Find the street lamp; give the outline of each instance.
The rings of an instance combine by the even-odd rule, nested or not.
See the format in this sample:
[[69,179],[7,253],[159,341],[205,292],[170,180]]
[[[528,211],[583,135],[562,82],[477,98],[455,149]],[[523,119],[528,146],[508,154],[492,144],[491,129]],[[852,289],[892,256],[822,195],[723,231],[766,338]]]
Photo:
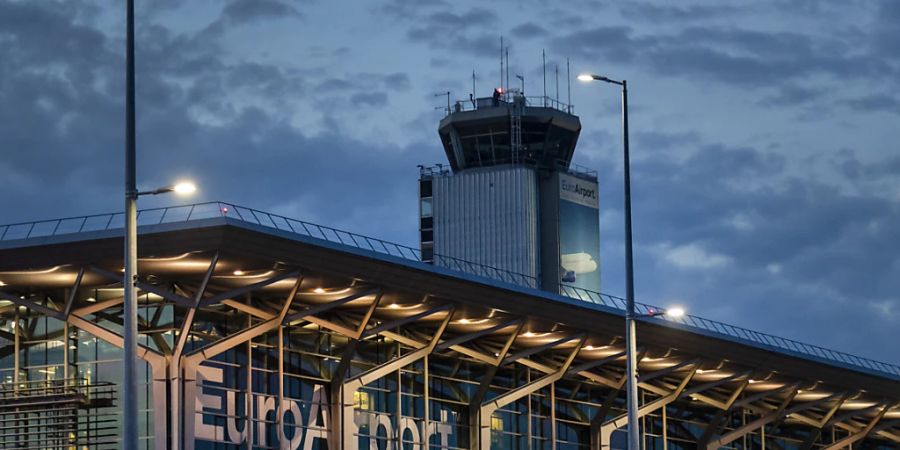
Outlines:
[[182,194],[189,194],[197,190],[193,183],[183,182],[149,191],[138,191],[136,185],[135,92],[134,35],[134,0],[127,0],[126,51],[126,102],[125,185],[125,225],[124,272],[123,285],[124,289],[123,364],[122,408],[123,422],[123,434],[120,448],[129,449],[138,449],[138,418],[137,393],[137,342],[138,338],[137,317],[137,299],[135,286],[137,279],[137,198],[142,195],[155,195],[171,192]]
[[[126,228],[124,276],[123,282],[125,302],[124,315],[123,394],[122,411],[124,423],[122,448],[137,448],[138,441],[137,420],[138,415],[137,394],[137,343],[138,339],[136,282],[138,278],[137,271],[137,198],[144,195],[155,195],[172,192],[182,195],[190,194],[196,191],[196,186],[189,182],[181,182],[176,184],[147,191],[138,191],[135,187],[135,154],[133,123],[128,125],[131,132],[128,136],[126,166],[126,199],[125,216]],[[133,108],[129,117],[133,119]],[[131,89],[128,94],[134,94]]]
[[592,74],[583,74],[578,76],[579,80],[588,82],[593,81],[602,81],[621,86],[622,90],[622,111],[623,137],[624,171],[625,236],[626,276],[626,382],[627,400],[628,434],[627,444],[629,450],[640,450],[638,427],[637,404],[637,371],[636,352],[634,288],[633,273],[632,218],[631,207],[630,170],[628,119],[627,86],[626,80],[617,81],[606,77]]

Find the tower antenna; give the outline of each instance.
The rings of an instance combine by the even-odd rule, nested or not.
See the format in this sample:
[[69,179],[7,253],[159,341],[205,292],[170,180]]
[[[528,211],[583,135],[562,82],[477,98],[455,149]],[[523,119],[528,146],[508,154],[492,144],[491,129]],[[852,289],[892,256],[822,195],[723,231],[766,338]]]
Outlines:
[[557,102],[557,106],[558,106],[559,100],[559,66],[560,65],[556,64],[555,71],[555,80],[556,92],[555,101]]
[[472,94],[471,99],[473,108],[477,107],[476,106],[476,74],[475,69],[473,69],[472,76]]
[[[508,90],[509,88],[509,47],[508,45],[505,49],[506,67],[506,86]],[[506,93],[504,90],[504,95],[506,95]]]
[[543,106],[546,107],[547,105],[546,78],[546,62],[545,49],[542,49],[542,59],[543,81]]
[[567,82],[568,98],[567,102],[568,102],[567,111],[570,115],[572,113],[571,94],[571,83],[570,62],[567,56]]
[[500,75],[499,73],[500,79],[500,86],[501,94],[505,93],[504,84],[504,48],[503,37],[501,34],[500,39]]
[[[434,94],[434,97],[438,97],[445,96],[447,101],[447,105],[445,110],[448,116],[451,112],[451,106],[450,102],[451,92],[449,91],[445,91],[447,92],[442,92]],[[435,109],[445,109],[442,107],[435,107]]]

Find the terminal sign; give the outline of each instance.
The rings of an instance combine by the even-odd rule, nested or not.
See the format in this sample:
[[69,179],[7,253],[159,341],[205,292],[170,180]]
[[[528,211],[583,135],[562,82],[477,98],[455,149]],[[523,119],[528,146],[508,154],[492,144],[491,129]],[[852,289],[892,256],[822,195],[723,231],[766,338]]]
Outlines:
[[[271,412],[285,418],[290,415],[292,426],[286,419],[281,422],[286,424],[278,432],[279,440],[287,444],[286,448],[292,450],[312,450],[316,448],[328,448],[332,420],[331,411],[327,404],[324,386],[315,384],[308,412],[304,418],[301,403],[293,400],[285,400],[282,408],[276,408],[277,396],[253,394],[255,399],[254,417],[263,419]],[[222,384],[224,376],[222,368],[201,365],[198,372],[198,380],[201,384],[196,400],[196,413],[194,431],[196,440],[241,444],[247,440],[246,419],[239,419],[236,413],[236,395],[243,395],[233,390],[227,390],[214,394],[203,393],[203,383]],[[399,421],[400,433],[405,442],[415,442],[413,448],[425,449],[421,442],[430,442],[435,435],[441,449],[448,449],[454,426],[449,422],[447,411],[441,411],[441,422],[429,422],[426,430],[423,421],[403,416]],[[354,435],[359,435],[360,426],[369,425],[369,450],[379,450],[376,435],[388,437],[388,449],[398,447],[395,438],[398,434],[391,416],[387,414],[364,411],[354,411]],[[255,428],[253,432],[258,442],[262,443],[268,435],[269,422],[260,420],[254,422]],[[224,420],[213,420],[204,423],[205,410],[215,412],[216,419],[225,416]],[[241,431],[238,423],[244,424]]]

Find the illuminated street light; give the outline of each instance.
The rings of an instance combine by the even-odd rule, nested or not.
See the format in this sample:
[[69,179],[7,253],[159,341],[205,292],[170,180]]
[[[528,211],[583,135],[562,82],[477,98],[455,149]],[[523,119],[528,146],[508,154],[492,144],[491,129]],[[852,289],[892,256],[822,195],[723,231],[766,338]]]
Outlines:
[[624,201],[625,231],[626,283],[626,382],[628,426],[627,433],[627,450],[640,450],[637,396],[637,374],[635,322],[636,317],[634,299],[632,226],[630,168],[627,89],[627,84],[626,80],[617,81],[606,77],[593,74],[580,74],[577,79],[585,82],[600,81],[621,86],[622,92],[623,155],[624,159]]
[[123,366],[122,407],[123,427],[120,448],[131,449],[138,449],[138,388],[137,379],[138,319],[136,285],[138,279],[137,268],[137,200],[140,195],[155,195],[170,192],[182,194],[193,193],[196,189],[192,183],[182,183],[146,192],[138,192],[136,181],[136,128],[135,105],[135,64],[134,41],[134,0],[128,0],[126,7],[126,70],[125,123],[125,237],[123,287],[124,294],[123,329]]
[[148,191],[141,191],[137,192],[137,196],[148,195],[155,195],[173,192],[180,195],[186,195],[194,193],[197,189],[195,184],[191,182],[180,182],[174,185],[163,187]]
[[666,309],[654,310],[651,309],[647,314],[636,315],[635,317],[639,318],[644,317],[655,317],[664,316],[671,319],[677,319],[682,317],[685,315],[685,311],[682,307],[678,306],[674,306]]
[[173,187],[173,191],[177,194],[184,195],[193,194],[197,189],[194,183],[188,182],[182,182],[177,184]]

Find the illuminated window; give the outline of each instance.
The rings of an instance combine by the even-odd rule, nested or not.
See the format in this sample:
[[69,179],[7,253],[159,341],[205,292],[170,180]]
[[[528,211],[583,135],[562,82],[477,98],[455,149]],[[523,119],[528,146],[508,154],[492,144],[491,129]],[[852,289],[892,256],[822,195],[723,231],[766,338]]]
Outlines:
[[503,422],[502,418],[494,416],[492,416],[491,419],[491,430],[494,431],[503,431],[504,427],[503,426]]
[[369,393],[361,391],[354,391],[354,402],[358,409],[366,410],[370,410],[370,402]]

